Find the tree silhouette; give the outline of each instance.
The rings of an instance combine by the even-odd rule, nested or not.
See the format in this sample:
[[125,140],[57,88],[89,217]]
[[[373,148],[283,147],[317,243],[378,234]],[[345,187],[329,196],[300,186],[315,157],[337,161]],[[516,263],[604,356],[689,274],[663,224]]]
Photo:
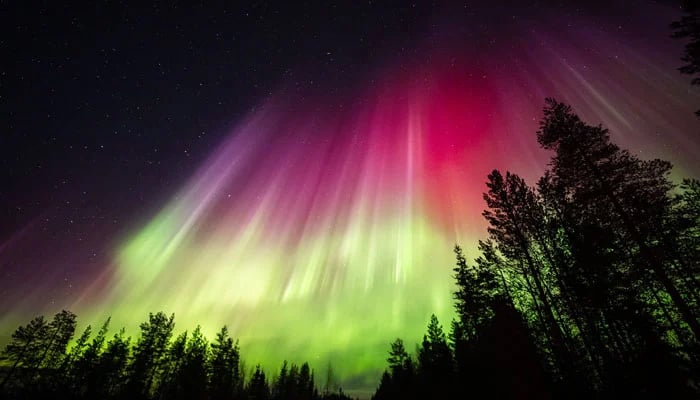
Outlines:
[[82,390],[82,387],[85,382],[84,376],[84,371],[81,367],[81,363],[78,361],[83,355],[89,344],[90,337],[92,333],[92,329],[91,325],[87,325],[83,332],[77,340],[65,358],[62,368],[64,372],[64,378],[74,392],[78,392]]
[[414,373],[414,368],[412,359],[405,349],[403,341],[398,337],[394,342],[391,343],[391,349],[389,353],[389,358],[387,359],[392,376],[397,377],[407,376],[405,377],[408,378]]
[[402,339],[398,338],[390,344],[389,356],[387,359],[389,369],[383,373],[379,386],[373,398],[377,400],[408,399],[418,398],[419,394],[417,390],[419,387],[416,381],[417,373],[413,360],[406,350]]
[[140,399],[150,397],[152,391],[152,387],[157,374],[165,357],[172,332],[174,328],[174,314],[168,318],[163,312],[149,315],[149,320],[140,325],[141,331],[141,335],[134,349],[133,358],[129,366],[127,389],[127,393],[134,398]]
[[496,280],[495,270],[487,267],[485,260],[478,261],[476,266],[469,266],[460,247],[456,245],[454,251],[457,259],[454,277],[458,288],[454,295],[456,310],[461,322],[459,327],[461,331],[458,336],[471,340],[475,339],[482,326],[491,318],[492,314],[490,307],[493,297],[499,286]]
[[479,349],[479,363],[476,375],[478,379],[476,387],[477,391],[488,392],[492,398],[527,399],[549,399],[550,395],[547,388],[546,375],[542,368],[537,351],[529,336],[529,329],[518,312],[511,303],[501,298],[494,301],[492,305],[494,312],[494,317],[484,329],[475,346]]
[[[679,38],[688,39],[681,60],[687,63],[678,69],[684,74],[695,75],[700,73],[700,1],[696,0],[683,0],[683,8],[685,15],[678,21],[673,22],[671,26],[674,30],[672,37]],[[700,77],[695,77],[691,80],[693,85],[700,85]],[[695,113],[700,117],[700,109]]]
[[175,373],[178,381],[181,386],[181,390],[173,398],[190,399],[204,398],[207,386],[207,364],[209,348],[207,341],[201,333],[201,329],[198,325],[190,336],[184,354],[184,358],[178,369]]
[[178,335],[175,339],[169,346],[164,360],[161,364],[162,366],[159,372],[160,378],[156,397],[165,398],[169,398],[182,395],[184,382],[181,381],[183,364],[186,362],[186,353],[189,334],[185,331]]
[[575,214],[585,219],[595,227],[614,233],[621,246],[639,251],[631,264],[638,278],[654,278],[670,298],[697,340],[700,336],[700,324],[666,268],[664,254],[670,250],[663,247],[663,231],[658,228],[664,225],[664,219],[670,212],[672,203],[669,194],[673,184],[667,178],[672,164],[661,160],[642,161],[611,143],[608,130],[600,126],[595,127],[584,124],[572,111],[570,107],[547,98],[547,104],[537,137],[543,148],[556,151],[551,163],[551,174],[553,185],[561,187],[560,192],[564,193]]
[[214,398],[225,400],[238,398],[240,395],[242,380],[240,374],[240,358],[238,342],[234,343],[233,339],[229,336],[228,328],[225,326],[216,334],[216,340],[211,345],[212,353],[210,369],[211,373],[210,384],[210,392]]
[[[68,370],[76,392],[81,396],[87,393],[94,393],[98,390],[95,386],[100,380],[97,375],[100,371],[99,364],[111,318],[108,318],[90,343],[86,340],[91,331],[91,326],[87,327],[72,350],[72,355],[66,367]],[[86,341],[84,345],[82,340]]]
[[57,369],[61,364],[65,355],[68,344],[74,335],[76,326],[76,315],[69,311],[63,310],[55,315],[49,324],[44,341],[44,351],[37,365],[47,369]]
[[451,392],[454,368],[452,352],[447,342],[447,339],[442,327],[439,322],[437,317],[433,314],[430,319],[427,329],[417,355],[418,363],[418,370],[421,378],[422,392],[425,397],[445,398]]
[[[191,333],[184,331],[171,341],[174,325],[174,316],[167,317],[164,313],[149,314],[148,320],[140,325],[141,333],[132,349],[131,338],[125,337],[124,328],[107,341],[111,319],[107,319],[98,332],[92,337],[92,327],[88,325],[70,349],[66,344],[75,331],[76,316],[68,311],[61,311],[48,324],[43,317],[37,317],[17,329],[3,352],[3,360],[12,364],[5,371],[0,389],[0,399],[135,399],[216,399],[345,400],[349,399],[333,381],[329,364],[327,388],[321,396],[316,388],[314,372],[306,361],[300,365],[284,363],[276,379],[271,386],[261,366],[257,364],[249,381],[245,382],[244,367],[238,343],[231,338],[225,325],[219,332],[211,345],[198,325]],[[408,370],[412,370],[412,364],[404,349],[403,361]]]
[[[12,362],[12,366],[6,374],[0,384],[0,390],[4,389],[17,372],[19,368],[25,369],[30,369],[35,367],[39,363],[41,351],[43,344],[42,342],[48,330],[48,325],[42,316],[38,316],[30,321],[26,326],[21,326],[11,335],[11,340],[6,346],[2,354],[3,358]],[[16,381],[23,386],[28,384],[25,371],[22,371],[22,376]]]
[[[484,196],[488,238],[478,242],[478,255],[470,264],[460,246],[454,246],[455,312],[448,337],[434,314],[413,354],[400,337],[388,348],[387,365],[373,398],[378,400],[481,397],[531,399],[568,398],[698,398],[698,391],[693,385],[700,380],[700,350],[697,339],[700,308],[700,181],[688,178],[677,186],[669,180],[670,163],[660,160],[641,160],[613,143],[606,128],[586,124],[566,105],[548,98],[537,136],[538,143],[553,154],[546,173],[532,187],[517,174],[495,170],[489,174]],[[108,339],[110,318],[96,332],[88,325],[69,349],[76,328],[76,315],[62,310],[49,321],[40,316],[17,328],[1,355],[6,366],[0,385],[1,399],[198,399],[327,400],[348,398],[335,383],[329,363],[323,394],[316,389],[314,372],[308,364],[284,363],[270,382],[259,363],[247,379],[239,347],[225,325],[210,344],[199,326],[173,338],[174,315],[150,314],[133,346],[122,330]]]
[[131,339],[130,337],[125,337],[125,333],[123,329],[109,340],[104,351],[101,355],[95,373],[95,384],[89,387],[95,392],[89,393],[85,398],[120,398],[124,390],[125,382],[127,378],[127,369],[129,360]]
[[260,365],[257,365],[254,371],[250,381],[247,387],[247,395],[249,400],[266,400],[270,398],[270,393],[269,386],[265,374],[262,369]]
[[[554,152],[549,168],[533,188],[515,173],[494,171],[488,176],[485,217],[488,222],[489,239],[479,242],[479,255],[471,266],[458,245],[455,249],[455,308],[459,319],[452,322],[448,351],[455,362],[452,370],[435,368],[433,343],[443,343],[437,319],[433,317],[417,353],[416,381],[421,384],[420,397],[467,397],[473,393],[486,393],[493,398],[612,398],[632,396],[643,398],[692,398],[699,393],[687,383],[699,380],[697,328],[700,281],[700,182],[685,179],[677,191],[668,177],[671,164],[661,160],[641,160],[612,143],[607,128],[585,124],[569,107],[548,98],[537,138],[543,148]],[[405,356],[396,342],[390,351],[389,368],[382,376],[375,399],[410,398],[417,391],[396,384],[395,374]],[[445,382],[452,373],[456,380],[438,387],[451,389],[440,392],[435,382]]]
[[570,352],[555,306],[557,300],[548,288],[546,264],[540,261],[533,243],[533,227],[530,222],[536,219],[531,215],[536,208],[537,197],[520,176],[507,172],[505,176],[495,169],[488,177],[487,186],[489,190],[484,196],[488,208],[483,214],[490,225],[488,229],[490,237],[497,245],[500,252],[517,263],[520,275],[531,297],[539,322],[548,338],[557,368],[565,380],[572,380],[575,375]]

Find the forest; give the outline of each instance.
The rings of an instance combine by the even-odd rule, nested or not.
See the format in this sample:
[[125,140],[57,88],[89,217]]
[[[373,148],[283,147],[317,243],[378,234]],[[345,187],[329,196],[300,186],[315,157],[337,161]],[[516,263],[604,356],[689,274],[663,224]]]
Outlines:
[[458,317],[447,334],[434,316],[414,358],[407,351],[401,338],[391,343],[388,365],[374,399],[431,398],[447,398],[455,394],[488,393],[496,398],[696,398],[698,391],[700,269],[700,181],[688,178],[675,186],[669,178],[671,164],[662,160],[642,160],[611,142],[607,128],[585,124],[567,105],[548,99],[536,138],[541,146],[554,153],[547,170],[533,188],[516,174],[494,170],[488,177],[484,216],[489,223],[488,239],[479,242],[480,256],[470,265],[458,245],[454,250],[456,256],[454,301]]
[[[387,364],[373,396],[373,400],[475,398],[529,399],[654,398],[693,399],[700,395],[700,181],[692,178],[671,179],[672,163],[658,159],[644,160],[615,144],[607,128],[583,121],[568,104],[547,98],[535,140],[552,156],[543,175],[532,185],[513,172],[493,170],[486,179],[483,216],[488,223],[487,237],[478,243],[479,255],[471,262],[458,244],[454,246],[455,317],[446,328],[434,314],[415,350],[405,344],[420,338],[387,338]],[[0,399],[120,399],[325,400],[350,398],[326,376],[319,377],[309,364],[284,363],[274,374],[266,374],[261,365],[246,368],[238,342],[224,325],[211,341],[199,328],[174,336],[174,316],[161,312],[148,315],[137,338],[128,337],[124,330],[110,331],[110,318],[101,326],[76,333],[77,315],[63,310],[49,319],[39,316],[16,329],[0,355]],[[694,39],[687,47],[682,72],[693,75],[700,71],[700,40],[697,7],[674,26],[677,37]]]
[[[451,322],[448,333],[434,315],[416,352],[412,355],[399,337],[390,344],[386,368],[373,398],[379,400],[467,397],[478,392],[497,398],[613,398],[628,396],[640,398],[694,398],[698,395],[700,282],[700,180],[684,179],[678,186],[669,179],[672,165],[665,160],[642,160],[611,142],[607,128],[585,124],[567,105],[548,98],[536,137],[540,145],[553,153],[548,169],[533,187],[516,174],[494,170],[488,177],[484,216],[489,223],[487,239],[479,242],[479,256],[470,264],[461,248],[455,245],[454,304],[458,318]],[[275,377],[266,376],[260,364],[246,377],[238,344],[224,326],[211,343],[198,328],[173,338],[174,316],[160,312],[149,316],[136,340],[126,337],[123,329],[109,337],[109,319],[94,334],[90,325],[75,339],[76,315],[64,310],[49,320],[39,316],[17,329],[1,354],[7,366],[0,382],[0,392],[5,398],[136,399],[344,399],[343,389],[317,387],[318,380],[308,364],[283,364]]]

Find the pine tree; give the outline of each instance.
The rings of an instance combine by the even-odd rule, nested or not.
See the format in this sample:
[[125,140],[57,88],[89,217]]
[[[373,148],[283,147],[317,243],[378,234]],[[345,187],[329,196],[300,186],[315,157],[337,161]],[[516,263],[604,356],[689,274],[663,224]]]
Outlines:
[[684,291],[689,302],[692,302],[695,310],[700,310],[700,181],[695,179],[684,179],[679,187],[680,191],[674,198],[672,211],[667,220],[668,234],[664,236],[668,241],[665,246],[675,246],[675,257],[679,267],[675,272],[676,278],[680,286],[684,286]]
[[81,358],[89,343],[89,340],[92,333],[91,325],[87,325],[83,332],[77,340],[65,359],[63,369],[65,372],[65,379],[71,382],[74,391],[77,391],[77,387],[81,384],[77,383],[82,380],[78,377],[81,373],[78,367],[77,360]]
[[[674,30],[672,37],[684,39],[689,39],[685,46],[684,52],[681,58],[686,64],[679,68],[680,72],[691,76],[700,74],[700,1],[696,0],[685,0],[682,2],[685,14],[681,19],[672,23],[671,26]],[[700,85],[700,75],[692,79],[692,85]],[[700,109],[695,113],[700,117]]]
[[125,337],[125,331],[122,329],[108,341],[105,349],[100,356],[98,363],[95,369],[94,379],[94,385],[87,386],[92,390],[86,394],[85,398],[113,398],[118,397],[124,393],[124,383],[128,376],[127,373],[131,344],[131,337]]
[[642,282],[654,279],[670,298],[697,340],[700,335],[700,324],[672,278],[667,272],[665,255],[673,250],[663,247],[664,221],[673,206],[669,193],[673,186],[668,177],[672,164],[661,160],[642,161],[610,142],[609,131],[601,126],[588,126],[568,106],[548,98],[537,137],[541,147],[555,152],[551,165],[551,180],[573,210],[573,215],[585,219],[592,228],[613,233],[618,243],[617,247],[631,250],[632,266],[637,279]]
[[297,390],[298,395],[297,399],[302,400],[312,400],[314,393],[314,381],[313,374],[308,363],[306,361],[300,366],[297,384],[298,389]]
[[373,398],[377,400],[412,399],[418,397],[417,372],[412,359],[406,350],[402,339],[398,338],[390,344],[389,356],[387,359],[389,370],[384,372],[378,388]]
[[532,298],[533,307],[551,346],[551,351],[557,368],[565,381],[570,381],[576,377],[572,363],[571,355],[555,307],[556,301],[548,287],[548,272],[545,268],[546,264],[539,258],[535,246],[531,222],[533,218],[532,214],[537,200],[533,191],[522,178],[509,172],[504,176],[495,169],[488,177],[487,186],[489,190],[484,196],[488,208],[483,214],[489,223],[488,231],[491,239],[497,244],[499,250],[505,257],[516,261],[519,268],[518,272]]
[[149,397],[152,391],[152,387],[157,373],[160,369],[165,357],[174,326],[174,314],[168,318],[162,311],[156,314],[149,314],[149,320],[140,325],[141,331],[141,336],[137,342],[134,351],[132,361],[130,365],[129,378],[127,388],[128,393],[135,398],[140,399]]
[[[40,362],[40,356],[42,347],[49,328],[47,323],[42,316],[38,316],[30,321],[26,326],[21,326],[12,334],[10,342],[6,346],[2,354],[2,358],[11,362],[12,365],[0,384],[0,392],[5,389],[8,382],[16,375],[18,367],[31,370]],[[26,375],[24,372],[19,380],[26,384]]]
[[168,348],[167,352],[161,365],[159,373],[160,379],[157,390],[159,398],[170,398],[180,395],[183,391],[182,372],[183,364],[185,363],[188,338],[189,336],[187,331],[184,331],[174,339]]
[[228,328],[224,325],[216,336],[216,340],[211,344],[212,354],[210,364],[211,377],[210,380],[210,392],[213,398],[225,400],[236,398],[241,390],[240,363],[240,358],[238,342],[229,337]]
[[49,324],[49,336],[46,348],[43,363],[43,367],[53,369],[59,368],[65,356],[68,344],[75,334],[77,316],[69,311],[63,310],[57,313]]
[[287,395],[290,377],[289,376],[288,363],[285,359],[280,369],[280,372],[277,378],[274,382],[271,389],[271,399],[284,399]]
[[60,381],[62,373],[59,369],[64,362],[66,357],[66,351],[68,344],[73,337],[75,332],[76,322],[76,315],[69,311],[63,310],[56,314],[48,324],[44,335],[40,338],[41,346],[38,358],[30,370],[28,381],[31,382],[37,379],[36,386],[31,390],[48,390],[55,391],[61,383]]
[[178,373],[178,378],[182,385],[182,391],[174,398],[191,399],[203,398],[206,392],[207,382],[207,369],[209,349],[207,340],[203,335],[201,331],[201,327],[197,326],[188,340],[185,355],[184,361]]
[[499,289],[494,269],[489,267],[483,258],[477,259],[477,266],[469,266],[460,247],[456,245],[454,250],[457,260],[454,270],[457,289],[454,293],[455,307],[460,319],[460,328],[465,340],[474,340],[483,325],[490,320],[492,313],[490,306]]
[[401,377],[405,375],[413,373],[413,362],[406,350],[402,339],[398,338],[393,342],[391,344],[391,349],[387,360],[391,373],[394,378]]
[[442,327],[439,322],[438,318],[433,314],[428,325],[427,332],[424,336],[421,346],[418,352],[418,368],[422,383],[424,395],[439,398],[443,398],[449,394],[452,390],[454,366],[452,354]]
[[73,377],[78,393],[83,393],[84,390],[91,394],[95,392],[94,386],[97,382],[96,375],[98,369],[98,365],[105,342],[111,318],[108,318],[103,324],[97,334],[90,343],[86,345],[84,349],[74,360],[72,364]]
[[373,396],[372,395],[372,400],[390,400],[402,398],[396,393],[396,389],[392,379],[391,375],[386,369],[382,374],[379,385],[376,390]]
[[250,381],[247,386],[247,394],[249,400],[267,400],[270,398],[270,394],[269,387],[265,374],[260,365],[257,365],[254,371]]

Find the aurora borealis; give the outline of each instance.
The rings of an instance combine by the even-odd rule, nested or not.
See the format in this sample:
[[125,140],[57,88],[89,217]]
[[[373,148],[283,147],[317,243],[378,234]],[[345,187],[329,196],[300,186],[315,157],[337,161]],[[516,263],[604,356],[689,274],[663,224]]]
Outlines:
[[[0,336],[31,316],[66,308],[78,314],[82,322],[96,324],[111,314],[113,323],[132,332],[151,311],[174,312],[178,330],[201,325],[209,335],[225,323],[240,340],[245,361],[274,369],[284,360],[308,361],[319,370],[330,363],[347,388],[371,386],[382,370],[388,343],[399,335],[411,343],[419,339],[432,312],[448,327],[452,312],[452,247],[456,242],[471,250],[486,233],[482,213],[485,176],[494,168],[507,169],[533,180],[545,167],[548,155],[537,147],[534,135],[545,96],[568,102],[585,120],[610,127],[615,141],[643,157],[671,159],[679,176],[699,175],[700,123],[693,114],[700,102],[700,95],[677,70],[681,44],[670,39],[667,26],[678,14],[672,6],[650,2],[632,13],[596,6],[586,10],[561,6],[542,14],[523,7],[498,18],[478,6],[466,24],[435,17],[428,34],[402,55],[372,58],[377,64],[354,73],[351,87],[333,90],[334,79],[298,82],[285,76],[274,78],[281,85],[252,100],[199,148],[200,156],[169,176],[175,183],[154,186],[153,179],[134,183],[132,193],[123,193],[109,186],[130,187],[140,176],[120,173],[117,159],[134,157],[143,168],[155,160],[169,161],[186,155],[164,143],[159,155],[141,141],[132,152],[130,138],[118,139],[122,153],[96,157],[97,171],[113,171],[99,176],[70,168],[74,184],[53,194],[46,189],[13,189],[2,191],[13,229],[0,237]],[[177,141],[155,113],[141,126],[157,144]],[[99,136],[122,130],[116,110],[102,132],[82,133],[99,150]],[[19,200],[34,196],[49,198],[28,215],[14,212],[24,207]],[[81,203],[71,196],[99,192]],[[147,197],[140,209],[129,197]],[[20,133],[23,120],[17,118],[11,126]]]

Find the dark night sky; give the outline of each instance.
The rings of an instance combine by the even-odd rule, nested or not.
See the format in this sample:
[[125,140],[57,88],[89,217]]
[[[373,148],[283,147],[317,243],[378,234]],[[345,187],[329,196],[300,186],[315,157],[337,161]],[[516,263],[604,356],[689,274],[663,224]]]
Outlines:
[[[429,41],[432,47],[441,47],[437,40],[470,39],[462,45],[465,51],[487,51],[493,39],[509,39],[507,20],[549,14],[560,20],[583,11],[560,2],[471,2],[437,6],[428,2],[301,2],[257,3],[217,8],[201,4],[185,5],[100,2],[89,5],[58,5],[47,2],[13,2],[3,4],[3,21],[1,85],[3,128],[0,145],[1,178],[0,191],[0,238],[6,238],[49,209],[50,218],[117,220],[162,201],[160,194],[177,185],[223,137],[227,127],[274,92],[319,90],[327,93],[355,87],[389,60],[420,58],[417,44]],[[626,3],[588,5],[586,13],[626,14]],[[459,28],[450,37],[438,33],[447,20]]]
[[[227,183],[217,196],[239,189],[231,203],[203,206],[209,217],[195,220],[206,228],[187,235],[183,253],[207,241],[246,227],[246,221],[228,231],[221,221],[235,217],[274,214],[276,207],[251,202],[261,193],[284,203],[283,192],[296,203],[336,189],[360,203],[382,197],[383,192],[365,181],[345,180],[343,160],[358,161],[348,169],[374,172],[374,153],[352,149],[357,133],[346,130],[309,133],[310,148],[277,136],[305,135],[304,117],[325,128],[341,120],[371,127],[366,110],[396,111],[400,106],[380,94],[396,94],[397,99],[427,92],[400,86],[427,70],[438,77],[452,60],[451,81],[443,88],[453,96],[436,97],[448,115],[464,104],[472,106],[465,121],[479,120],[502,136],[466,125],[465,135],[425,140],[446,147],[449,160],[456,144],[487,143],[484,151],[469,149],[475,178],[454,190],[475,195],[476,202],[449,210],[439,201],[425,207],[426,220],[469,210],[481,221],[483,178],[490,168],[521,168],[529,178],[541,172],[545,163],[532,135],[544,96],[564,96],[589,122],[629,128],[613,136],[637,154],[668,157],[686,174],[699,173],[697,122],[693,114],[700,96],[677,71],[682,44],[669,39],[671,21],[680,14],[675,1],[511,1],[461,2],[281,2],[215,6],[185,3],[99,2],[65,5],[58,2],[0,2],[0,345],[13,320],[2,315],[44,312],[46,302],[78,304],[86,298],[96,299],[91,312],[105,304],[124,310],[117,294],[104,304],[93,292],[112,287],[122,290],[120,277],[140,274],[118,259],[123,243],[170,203],[177,212],[198,210],[195,171],[219,168],[212,154],[247,155],[247,148],[226,147],[226,143],[248,143],[256,157],[234,171],[249,171],[248,180],[221,173]],[[342,207],[304,210],[295,214],[319,216],[330,209],[369,225],[363,239],[390,225],[390,216],[358,213],[349,202]],[[347,226],[329,228],[319,222],[321,235],[306,234],[307,248],[333,253],[324,236],[353,234]],[[428,239],[448,241],[445,279],[434,286],[441,291],[450,279],[452,233],[439,230]],[[259,132],[239,125],[249,115],[280,116],[279,120],[259,122]],[[277,113],[257,112],[267,104],[299,104],[300,115],[292,119],[294,106]],[[329,173],[312,163],[314,152],[330,148]],[[329,294],[329,308],[347,306],[320,283],[313,294]],[[424,315],[417,312],[396,325],[403,329],[410,321],[420,331]],[[379,148],[397,138],[388,133],[382,138],[369,137],[364,141]],[[288,232],[283,218],[279,226],[265,226],[266,233]],[[482,224],[462,236],[474,242]],[[327,311],[309,296],[306,300],[322,315]],[[296,159],[308,158],[312,168],[300,168]],[[145,287],[144,292],[160,290],[166,299],[170,289]],[[251,253],[265,254],[269,248],[251,246]],[[380,298],[396,293],[388,283]],[[328,111],[347,103],[354,104],[341,112]],[[179,215],[165,208],[177,227]],[[450,310],[449,290],[443,290],[447,299],[442,306]],[[324,147],[319,138],[342,145]],[[339,292],[352,294],[354,289],[340,285]],[[382,361],[384,337],[377,339]],[[214,268],[213,278],[227,278]],[[386,159],[405,161],[392,153]],[[451,167],[469,169],[456,161]],[[384,334],[370,325],[369,332]],[[419,254],[433,261],[434,254]]]
[[321,84],[327,90],[335,90],[362,77],[379,60],[408,47],[417,34],[427,29],[430,6],[380,6],[369,4],[354,6],[326,4],[273,5],[259,4],[211,10],[204,5],[184,6],[162,5],[130,7],[120,3],[101,3],[91,6],[16,5],[9,13],[2,44],[5,59],[2,74],[2,114],[5,119],[0,152],[3,182],[0,186],[0,208],[3,222],[0,237],[7,237],[47,209],[65,203],[59,214],[77,218],[122,219],[133,209],[148,206],[193,169],[220,139],[230,124],[283,84],[305,88]]

